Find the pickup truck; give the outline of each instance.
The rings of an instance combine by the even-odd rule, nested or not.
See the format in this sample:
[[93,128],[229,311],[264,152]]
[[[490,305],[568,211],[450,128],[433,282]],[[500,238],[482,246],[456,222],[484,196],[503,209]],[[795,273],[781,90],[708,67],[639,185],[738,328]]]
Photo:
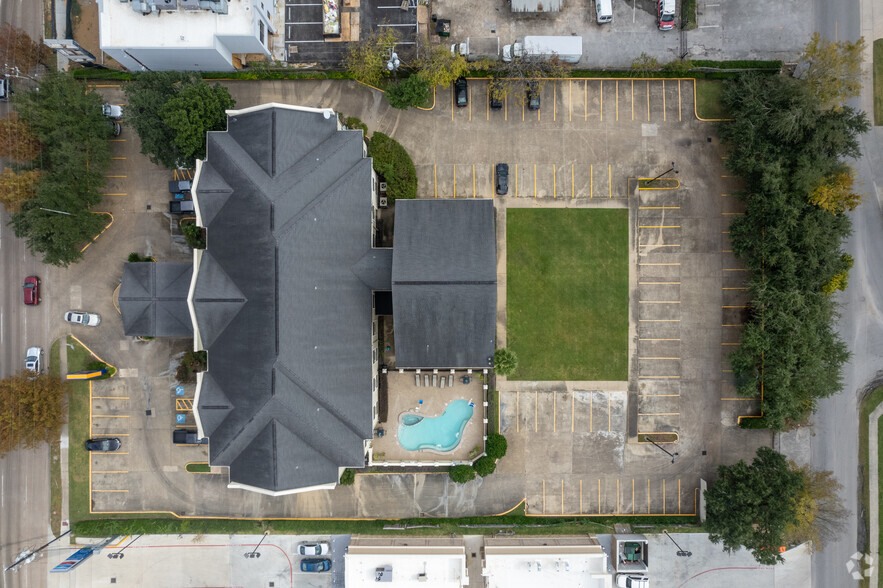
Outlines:
[[192,200],[170,200],[169,203],[169,212],[172,214],[179,214],[194,213],[195,211],[194,205]]
[[187,429],[173,429],[173,444],[204,444],[208,443],[208,438],[199,439],[197,430]]
[[192,180],[174,180],[169,182],[169,192],[173,194],[179,192],[190,192],[192,188]]

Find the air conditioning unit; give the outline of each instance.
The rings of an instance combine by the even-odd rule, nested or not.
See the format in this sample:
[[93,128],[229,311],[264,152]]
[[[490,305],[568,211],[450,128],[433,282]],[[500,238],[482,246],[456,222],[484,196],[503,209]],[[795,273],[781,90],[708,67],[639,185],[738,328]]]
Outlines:
[[387,183],[385,182],[380,182],[379,185],[379,191],[382,193],[386,193],[387,191]]
[[388,199],[386,196],[382,196],[380,197],[379,198],[379,207],[384,209],[388,207]]

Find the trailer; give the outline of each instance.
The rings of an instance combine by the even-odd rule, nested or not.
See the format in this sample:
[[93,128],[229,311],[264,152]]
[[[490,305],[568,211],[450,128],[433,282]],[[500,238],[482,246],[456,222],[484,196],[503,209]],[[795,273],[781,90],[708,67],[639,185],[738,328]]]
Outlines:
[[455,44],[451,46],[451,51],[454,56],[458,54],[465,57],[467,61],[472,62],[485,59],[497,62],[500,58],[500,37],[474,38],[469,37],[464,43]]
[[535,60],[547,60],[555,57],[564,62],[574,64],[579,62],[582,56],[582,36],[525,36],[522,42],[517,42],[503,47],[503,61],[509,62],[514,59]]

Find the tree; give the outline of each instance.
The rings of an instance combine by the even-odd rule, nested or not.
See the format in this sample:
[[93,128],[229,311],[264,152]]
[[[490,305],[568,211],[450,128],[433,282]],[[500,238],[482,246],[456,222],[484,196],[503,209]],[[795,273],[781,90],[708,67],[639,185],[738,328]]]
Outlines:
[[0,202],[8,212],[17,212],[24,202],[36,196],[36,188],[41,172],[38,170],[29,170],[16,173],[11,168],[4,168],[2,173],[0,173]]
[[525,104],[527,85],[534,85],[539,92],[549,80],[568,76],[570,69],[570,65],[556,57],[544,60],[531,60],[517,59],[510,62],[479,62],[475,64],[477,68],[490,70],[492,77],[490,88],[491,97],[501,100],[505,97],[510,97],[519,105]]
[[822,551],[826,543],[837,538],[844,529],[849,513],[842,505],[839,494],[843,487],[833,476],[833,472],[813,470],[807,466],[799,467],[792,463],[790,467],[803,477],[804,486],[796,499],[796,520],[786,526],[785,537],[787,544],[801,544],[808,541],[812,549]]
[[42,442],[57,439],[62,425],[66,420],[66,387],[60,379],[45,374],[36,376],[31,371],[23,371],[0,381],[0,455],[21,447],[33,447]]
[[494,368],[497,374],[503,376],[508,376],[512,374],[517,367],[518,362],[517,355],[512,351],[507,348],[498,348],[494,354]]
[[490,433],[485,444],[485,452],[487,456],[493,459],[500,459],[506,455],[508,447],[507,439],[503,435],[496,433]]
[[355,473],[353,468],[345,468],[341,475],[339,480],[339,484],[343,486],[353,485],[355,480]]
[[375,132],[368,142],[368,156],[373,158],[373,166],[375,170],[387,184],[387,196],[392,199],[415,198],[417,190],[417,180],[416,169],[410,156],[401,144],[383,133]]
[[176,95],[167,101],[159,111],[160,119],[173,133],[173,142],[181,163],[188,167],[195,166],[195,159],[206,159],[206,132],[212,131],[226,130],[226,110],[231,108],[236,104],[227,89],[219,84],[211,86],[203,82],[194,84],[183,86]]
[[473,468],[478,475],[482,477],[486,477],[494,472],[496,467],[496,460],[488,456],[483,456],[477,460],[473,465]]
[[453,482],[461,484],[468,482],[474,479],[476,475],[476,473],[473,467],[468,465],[457,465],[452,467],[449,473],[449,477]]
[[7,158],[19,162],[27,162],[32,160],[40,154],[42,145],[32,133],[29,125],[14,113],[10,113],[6,118],[0,119],[0,157]]
[[361,41],[349,44],[348,52],[343,62],[344,68],[357,80],[370,86],[378,86],[383,78],[390,74],[386,64],[398,38],[391,27],[380,27]]
[[760,447],[750,466],[742,461],[730,466],[719,466],[718,471],[719,479],[705,493],[707,516],[705,526],[713,543],[723,543],[724,550],[730,553],[743,547],[750,551],[758,562],[765,565],[773,565],[784,560],[777,549],[786,543],[785,537],[786,529],[797,521],[797,500],[806,487],[803,475],[790,467],[784,456],[767,447]]
[[125,87],[127,100],[126,121],[138,134],[142,147],[141,152],[149,157],[152,162],[170,168],[193,166],[195,158],[204,157],[205,152],[206,132],[210,130],[223,130],[226,126],[225,110],[233,107],[235,103],[226,89],[218,85],[210,86],[199,78],[194,72],[144,72]]
[[840,214],[848,210],[852,212],[861,202],[861,196],[853,192],[854,178],[854,172],[848,166],[844,166],[845,169],[826,176],[812,191],[809,196],[810,203],[834,214]]
[[807,69],[801,77],[807,84],[821,109],[839,109],[847,99],[858,96],[861,90],[861,71],[865,42],[861,36],[856,42],[845,41],[833,42],[823,39],[819,33],[815,31],[798,60],[807,64]]
[[0,64],[3,64],[3,73],[30,77],[33,69],[37,64],[46,60],[53,53],[47,46],[40,42],[32,40],[25,31],[13,26],[7,22],[0,26]]
[[407,78],[387,87],[386,95],[389,102],[394,108],[406,110],[412,106],[419,107],[423,107],[427,105],[429,94],[429,86],[419,75],[412,75]]
[[451,85],[456,79],[466,74],[472,69],[472,65],[461,55],[454,55],[447,46],[439,45],[433,47],[425,57],[417,60],[418,75],[425,81],[429,88]]
[[640,56],[632,60],[631,67],[632,72],[638,77],[646,77],[649,73],[660,70],[659,61],[655,58],[643,52],[642,52]]

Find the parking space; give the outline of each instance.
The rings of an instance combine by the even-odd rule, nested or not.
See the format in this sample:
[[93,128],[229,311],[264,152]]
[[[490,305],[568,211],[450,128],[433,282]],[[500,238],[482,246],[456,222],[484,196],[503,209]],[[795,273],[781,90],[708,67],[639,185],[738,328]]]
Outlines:
[[502,406],[501,425],[502,434],[596,433],[623,432],[625,428],[626,395],[620,391],[582,390],[556,383],[549,383],[540,389],[504,391],[500,393]]
[[675,123],[693,119],[693,79],[584,79],[544,80],[540,88],[540,109],[529,110],[523,95],[507,95],[501,110],[490,109],[489,79],[484,78],[468,79],[468,107],[458,108],[455,104],[453,86],[437,89],[435,110],[453,122],[468,122],[481,125],[494,124],[524,124],[550,128],[571,124],[575,128],[583,128],[588,124],[621,122],[626,123]]
[[696,476],[650,476],[632,477],[610,476],[546,476],[529,482],[526,498],[526,513],[533,516],[588,515],[692,515],[697,513],[699,480]]

